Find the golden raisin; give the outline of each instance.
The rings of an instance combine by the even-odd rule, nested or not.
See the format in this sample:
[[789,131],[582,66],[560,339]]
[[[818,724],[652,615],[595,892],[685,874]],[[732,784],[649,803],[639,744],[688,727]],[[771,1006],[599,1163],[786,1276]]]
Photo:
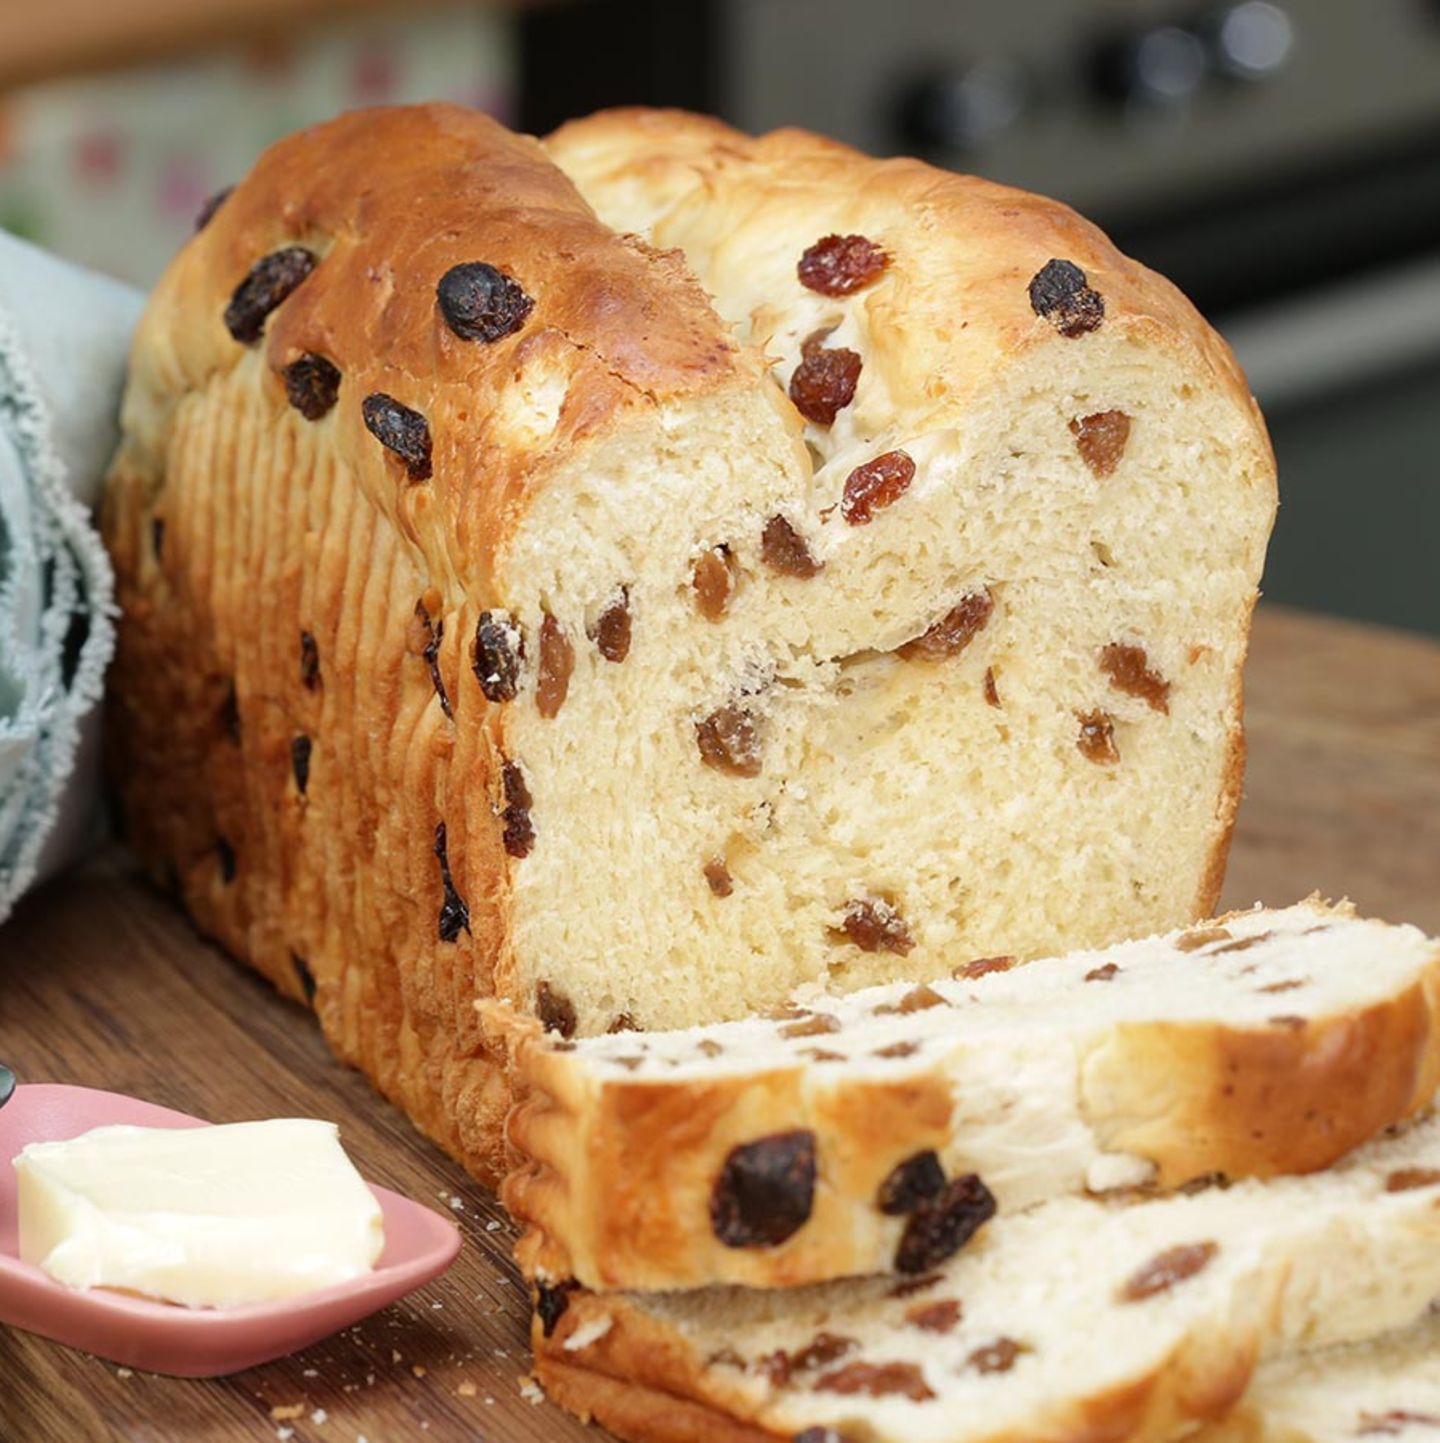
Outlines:
[[816,425],[832,425],[838,412],[853,401],[862,367],[861,358],[857,352],[844,348],[827,349],[821,343],[828,332],[820,331],[809,336],[802,345],[802,358],[792,375],[789,386],[789,395],[801,415]]
[[889,264],[889,257],[883,249],[864,236],[830,234],[812,244],[802,255],[797,267],[797,273],[802,284],[812,291],[831,296],[848,295],[876,281]]
[[707,550],[696,560],[692,575],[692,584],[696,594],[696,604],[702,616],[712,622],[718,621],[726,612],[733,589],[732,558],[728,548],[722,545]]
[[957,1299],[946,1299],[926,1304],[919,1304],[906,1311],[905,1318],[907,1323],[924,1331],[943,1334],[952,1331],[963,1315],[962,1303]]
[[987,667],[984,679],[984,694],[987,704],[998,709],[1002,705],[998,690],[995,671],[993,667]]
[[1112,765],[1118,763],[1120,758],[1114,735],[1114,719],[1107,713],[1099,710],[1079,715],[1078,719],[1080,724],[1077,747],[1088,760],[1099,765]]
[[603,612],[596,623],[594,637],[598,650],[606,660],[616,663],[624,661],[630,648],[632,627],[630,614],[628,589],[622,589],[620,597]]
[[822,1377],[815,1385],[817,1391],[829,1391],[844,1395],[863,1394],[874,1396],[900,1395],[917,1402],[928,1401],[936,1396],[927,1384],[920,1368],[912,1362],[894,1361],[878,1364],[857,1361]]
[[995,973],[1005,972],[1014,967],[1017,959],[1013,956],[997,956],[976,959],[956,967],[952,972],[952,977],[958,980],[972,980]]
[[721,898],[730,896],[734,889],[733,878],[722,858],[717,856],[709,859],[704,865],[703,872],[710,889],[714,895]]
[[759,729],[753,716],[741,706],[727,704],[696,723],[697,743],[702,762],[709,767],[735,776],[748,777],[759,776],[762,767]]
[[1168,1290],[1176,1284],[1194,1276],[1204,1269],[1218,1253],[1218,1245],[1210,1240],[1203,1243],[1180,1245],[1161,1252],[1133,1274],[1120,1289],[1120,1301],[1133,1302],[1142,1301]]
[[908,489],[915,475],[916,469],[913,459],[904,450],[895,450],[878,456],[852,470],[845,483],[841,503],[842,517],[851,525],[864,525],[872,521],[874,511],[889,507]]
[[922,983],[912,988],[903,995],[897,1003],[878,1006],[874,1010],[876,1015],[891,1014],[900,1014],[907,1015],[937,1007],[949,1005],[944,997],[927,984]]
[[574,649],[559,622],[547,611],[541,629],[538,673],[536,687],[536,704],[541,716],[553,720],[565,701],[574,664]]
[[1096,477],[1103,478],[1112,475],[1124,454],[1131,428],[1131,418],[1122,410],[1110,410],[1071,420],[1069,427],[1082,460]]
[[1168,698],[1172,686],[1149,666],[1148,655],[1143,647],[1124,643],[1111,643],[1103,648],[1100,654],[1099,666],[1117,690],[1145,701],[1154,710],[1169,715]]
[[905,920],[893,906],[881,899],[854,899],[847,904],[840,930],[852,943],[867,952],[883,951],[904,956],[913,948],[914,942]]
[[988,625],[995,609],[992,593],[987,588],[968,595],[922,634],[897,648],[896,654],[905,660],[937,661],[957,655],[964,651],[976,635]]
[[804,539],[789,521],[777,514],[767,522],[762,534],[761,556],[765,563],[777,573],[804,579],[813,578],[822,568],[822,564],[813,557]]
[[1007,1373],[1024,1350],[1020,1344],[1007,1337],[1001,1337],[993,1343],[974,1350],[968,1357],[968,1365],[983,1374]]

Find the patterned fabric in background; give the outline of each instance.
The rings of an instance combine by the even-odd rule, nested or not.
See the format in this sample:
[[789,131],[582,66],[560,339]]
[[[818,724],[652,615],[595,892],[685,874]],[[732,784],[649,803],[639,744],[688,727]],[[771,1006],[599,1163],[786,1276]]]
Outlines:
[[474,7],[462,11],[353,18],[285,39],[120,72],[36,84],[0,98],[0,227],[80,263],[148,288],[188,234],[204,198],[243,175],[264,146],[296,129],[358,106],[436,99],[453,100],[510,119],[514,70],[511,28],[505,17]]

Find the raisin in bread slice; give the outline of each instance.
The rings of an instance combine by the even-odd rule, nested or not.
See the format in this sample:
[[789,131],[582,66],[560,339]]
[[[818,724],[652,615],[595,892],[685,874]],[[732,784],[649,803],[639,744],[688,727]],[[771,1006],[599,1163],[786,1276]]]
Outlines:
[[510,1117],[509,1136],[523,1161],[502,1189],[513,1216],[529,1225],[518,1247],[523,1270],[550,1283],[574,1277],[587,1287],[661,1289],[720,1283],[779,1286],[887,1270],[925,1271],[967,1240],[995,1206],[1010,1212],[1062,1194],[1143,1185],[1168,1190],[1213,1173],[1235,1178],[1317,1170],[1428,1103],[1440,1081],[1440,946],[1412,927],[1390,927],[1313,900],[1284,910],[1238,913],[1198,929],[1014,967],[1010,957],[969,961],[949,981],[871,989],[842,997],[814,995],[778,1016],[674,1032],[560,1041],[531,1024],[513,1051],[529,1095]]
[[[1241,657],[1275,498],[1272,460],[1261,421],[1229,353],[1183,298],[1062,207],[912,163],[882,163],[796,136],[761,142],[764,164],[688,238],[718,310],[670,238],[660,250],[596,215],[537,145],[455,106],[353,113],[274,146],[187,244],[157,288],[139,330],[106,519],[124,613],[112,683],[112,757],[131,837],[158,876],[170,876],[202,928],[317,1010],[329,1039],[483,1178],[498,1170],[508,1083],[471,1004],[497,991],[564,1034],[681,1026],[767,1009],[816,978],[844,987],[945,975],[948,958],[1009,949],[1025,957],[1177,925],[1206,913],[1217,889],[1239,782]],[[804,333],[840,324],[798,387],[708,272],[711,250],[733,234],[755,286]]]
[[1350,1443],[1366,1439],[1397,1439],[1404,1443],[1435,1443],[1440,1437],[1440,1315],[1433,1313],[1407,1330],[1369,1341],[1278,1358],[1260,1367],[1243,1401],[1231,1417],[1194,1435],[1193,1443]]
[[1225,1414],[1241,1395],[1259,1357],[1361,1340],[1417,1321],[1440,1289],[1440,1122],[1430,1120],[1368,1146],[1331,1171],[1303,1178],[1286,1177],[1131,1203],[1065,1197],[994,1221],[968,1250],[921,1279],[872,1278],[779,1291],[721,1288],[685,1293],[604,1293],[542,1288],[533,1332],[537,1374],[554,1400],[639,1443],[789,1439],[900,1443],[1162,1443]]

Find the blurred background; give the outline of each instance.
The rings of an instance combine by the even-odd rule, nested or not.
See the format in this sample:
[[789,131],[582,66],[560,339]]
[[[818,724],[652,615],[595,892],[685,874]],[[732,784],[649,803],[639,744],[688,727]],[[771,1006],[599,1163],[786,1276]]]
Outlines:
[[1173,277],[1235,345],[1273,428],[1284,498],[1265,589],[1277,601],[1440,634],[1440,0],[682,0],[546,0],[438,5],[307,0],[0,0],[0,226],[139,285],[150,284],[186,234],[204,197],[243,173],[261,147],[290,130],[353,106],[433,98],[460,100],[534,132],[604,104],[665,103],[710,110],[751,131],[790,123],[811,126],[879,154],[904,152],[1058,196],[1097,219],[1127,251]]

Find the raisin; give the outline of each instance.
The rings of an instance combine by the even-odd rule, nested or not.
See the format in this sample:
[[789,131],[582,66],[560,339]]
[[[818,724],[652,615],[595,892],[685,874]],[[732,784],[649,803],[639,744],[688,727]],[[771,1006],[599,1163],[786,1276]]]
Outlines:
[[914,1278],[908,1278],[895,1283],[889,1290],[887,1296],[897,1299],[903,1299],[915,1296],[944,1281],[944,1275],[937,1272]]
[[292,951],[291,956],[292,967],[307,1003],[313,1005],[317,990],[316,980],[306,960],[298,954]]
[[966,649],[977,634],[989,624],[994,610],[994,600],[990,589],[986,588],[967,595],[943,617],[919,636],[897,648],[896,655],[907,660],[937,661],[958,655]]
[[901,1040],[874,1051],[873,1056],[886,1059],[901,1059],[914,1055],[918,1050],[918,1043],[906,1040]]
[[1299,989],[1306,985],[1303,979],[1291,979],[1274,983],[1258,988],[1257,991],[1262,994],[1276,994]]
[[774,1386],[781,1387],[789,1383],[794,1374],[827,1366],[852,1351],[857,1345],[856,1340],[840,1335],[827,1333],[822,1331],[804,1348],[789,1354],[781,1349],[758,1360],[758,1368],[764,1372]]
[[227,884],[231,883],[235,878],[237,870],[237,858],[233,847],[226,837],[222,836],[217,839],[216,848],[219,869],[222,881]]
[[1361,1413],[1357,1421],[1356,1436],[1397,1436],[1407,1431],[1406,1425],[1419,1424],[1434,1427],[1440,1426],[1440,1414],[1422,1413],[1406,1409],[1394,1409],[1383,1414]]
[[1096,477],[1103,478],[1113,474],[1124,454],[1131,428],[1131,417],[1121,410],[1109,410],[1074,419],[1068,425],[1075,440],[1076,448],[1085,464]]
[[408,477],[413,482],[425,481],[432,476],[432,442],[426,418],[382,391],[367,395],[362,404],[362,413],[365,426],[382,444],[405,464]]
[[1098,765],[1112,765],[1118,763],[1120,757],[1114,734],[1114,717],[1103,711],[1097,710],[1088,713],[1078,714],[1079,732],[1076,745],[1080,752],[1090,761]]
[[729,1153],[714,1186],[710,1203],[710,1218],[714,1234],[721,1243],[731,1248],[773,1246],[785,1241],[807,1222],[812,1212],[816,1175],[815,1136],[809,1130],[771,1135],[737,1147]]
[[641,1030],[632,1015],[627,1011],[623,1011],[615,1016],[607,1030],[608,1035],[616,1035]]
[[1267,1023],[1272,1026],[1278,1027],[1297,1032],[1304,1030],[1308,1024],[1306,1018],[1295,1015],[1278,1015],[1267,1018]]
[[574,648],[560,623],[547,611],[540,629],[539,661],[536,685],[536,705],[541,716],[551,720],[558,714],[566,698],[575,658]]
[[620,598],[609,606],[600,616],[596,624],[593,638],[602,656],[613,664],[625,661],[630,648],[632,628],[628,589],[622,589]]
[[1110,981],[1118,974],[1120,970],[1116,963],[1108,963],[1090,970],[1086,973],[1083,980],[1087,982],[1098,981]]
[[1105,309],[1103,298],[1089,286],[1085,272],[1069,260],[1051,259],[1030,281],[1028,290],[1031,307],[1037,315],[1049,320],[1064,337],[1073,339],[1097,329],[1104,319]]
[[202,204],[194,222],[194,231],[198,233],[205,228],[216,213],[233,192],[234,185],[221,188],[209,196]]
[[963,1247],[996,1211],[995,1199],[978,1175],[966,1174],[951,1180],[937,1197],[921,1205],[911,1213],[896,1251],[895,1270],[902,1273],[921,1273],[933,1269]]
[[877,1194],[877,1208],[888,1216],[908,1215],[924,1204],[931,1202],[944,1190],[946,1182],[944,1171],[937,1152],[929,1149],[917,1153],[898,1164],[882,1182]]
[[557,1325],[568,1308],[570,1293],[579,1289],[579,1284],[573,1278],[554,1285],[537,1284],[535,1311],[541,1321],[543,1336],[547,1338],[552,1336]]
[[847,903],[840,930],[849,941],[864,951],[872,953],[882,951],[898,955],[906,955],[912,949],[914,942],[907,924],[895,908],[882,899],[856,899]]
[[1267,931],[1228,941],[1222,945],[1215,947],[1212,956],[1247,950],[1266,941],[1274,935]]
[[297,789],[302,796],[306,793],[308,785],[312,747],[312,741],[308,736],[298,735],[292,739],[291,748],[292,769]]
[[1185,952],[1195,951],[1212,943],[1232,940],[1232,934],[1223,927],[1211,927],[1187,932],[1178,937],[1174,945],[1178,951]]
[[823,568],[823,564],[813,557],[804,540],[789,521],[777,514],[767,522],[762,533],[761,555],[764,562],[776,573],[803,579],[814,578]]
[[723,898],[730,896],[734,889],[733,878],[722,858],[713,857],[704,864],[703,873],[711,891],[717,897]]
[[983,1375],[1009,1372],[1025,1349],[1014,1340],[1007,1337],[1001,1337],[994,1342],[972,1351],[967,1360],[967,1365]]
[[896,1003],[877,1006],[874,1010],[875,1015],[894,1014],[907,1015],[937,1007],[949,1005],[944,997],[927,984],[921,984],[907,991]]
[[734,586],[733,563],[729,548],[722,545],[706,551],[695,562],[692,575],[692,585],[696,594],[697,608],[705,619],[714,622],[720,620],[726,612]]
[[477,625],[473,654],[473,669],[485,697],[492,702],[501,703],[513,700],[517,693],[520,664],[523,656],[523,637],[514,625],[488,609],[480,614]]
[[762,770],[761,743],[758,726],[750,712],[737,705],[727,705],[716,710],[695,724],[697,744],[702,762],[713,769],[738,777],[756,777]]
[[998,708],[1002,705],[998,690],[995,671],[993,667],[987,667],[983,684],[985,700],[992,707]]
[[902,449],[882,454],[852,470],[845,483],[841,503],[841,513],[846,522],[854,526],[865,525],[871,521],[875,511],[889,507],[907,491],[915,475],[916,469],[913,459]]
[[336,405],[341,377],[340,371],[326,357],[307,352],[285,368],[283,374],[288,402],[309,421],[319,421]]
[[1440,1170],[1412,1167],[1398,1170],[1389,1174],[1386,1179],[1386,1192],[1393,1193],[1440,1185]]
[[441,277],[436,289],[438,307],[449,328],[461,339],[492,343],[519,330],[534,308],[534,301],[515,280],[485,262],[466,262],[453,266]]
[[848,1395],[863,1394],[878,1397],[898,1394],[916,1402],[928,1401],[936,1396],[927,1384],[920,1368],[914,1363],[897,1361],[875,1364],[857,1361],[823,1377],[816,1383],[816,1389]]
[[905,1315],[906,1322],[926,1332],[944,1334],[953,1331],[963,1316],[963,1305],[958,1299],[946,1299],[927,1304],[921,1304],[911,1308]]
[[874,282],[888,266],[890,258],[884,250],[864,236],[830,234],[811,245],[803,253],[797,267],[798,280],[808,289],[829,296],[848,295]]
[[151,538],[152,546],[157,562],[162,558],[166,529],[166,524],[164,518],[157,516],[152,519],[151,526]]
[[1149,666],[1147,653],[1143,647],[1121,643],[1111,643],[1102,649],[1099,659],[1100,668],[1109,678],[1112,686],[1125,694],[1144,700],[1151,709],[1169,715],[1168,699],[1171,685]]
[[829,1014],[817,1013],[811,1016],[786,1024],[779,1029],[779,1036],[788,1039],[794,1039],[833,1034],[842,1030],[838,1019]]
[[416,616],[424,628],[425,638],[421,651],[421,655],[427,666],[432,684],[444,715],[453,720],[453,711],[440,667],[439,656],[444,634],[444,617],[432,620],[423,599],[416,605]]
[[306,690],[313,691],[317,689],[321,679],[319,654],[316,640],[312,633],[302,630],[300,637],[299,673],[301,682]]
[[455,888],[448,859],[446,823],[442,822],[437,825],[434,836],[433,850],[439,864],[443,890],[438,922],[438,934],[441,942],[454,943],[462,930],[469,934],[471,929],[468,907]]
[[1211,1241],[1201,1243],[1180,1245],[1161,1252],[1133,1274],[1123,1285],[1119,1293],[1119,1300],[1125,1302],[1143,1301],[1168,1290],[1176,1284],[1194,1276],[1204,1269],[1218,1253],[1218,1245]]
[[952,977],[958,980],[971,980],[997,973],[1007,972],[1015,966],[1017,959],[1013,956],[997,956],[976,959],[956,967],[952,972]]
[[232,745],[240,746],[242,737],[242,724],[239,710],[237,693],[233,681],[228,689],[220,710],[220,723],[223,734]]
[[522,770],[518,764],[507,760],[502,767],[502,780],[505,804],[502,813],[504,851],[516,859],[528,856],[535,842],[535,833],[530,813],[533,802]]
[[256,345],[260,339],[268,316],[303,283],[318,263],[316,256],[304,247],[291,245],[259,259],[236,288],[224,312],[225,325],[235,340],[246,345]]
[[574,1004],[564,993],[552,988],[548,982],[540,981],[536,989],[536,1014],[546,1032],[554,1032],[567,1039],[573,1037],[577,1029],[578,1020]]
[[853,401],[862,367],[861,357],[857,352],[844,348],[827,349],[821,343],[828,332],[822,331],[813,334],[802,343],[802,358],[792,375],[788,390],[792,401],[804,418],[818,425],[831,426],[838,413]]
[[707,1058],[713,1058],[722,1054],[724,1050],[721,1044],[707,1038],[702,1038],[697,1044],[697,1050]]

